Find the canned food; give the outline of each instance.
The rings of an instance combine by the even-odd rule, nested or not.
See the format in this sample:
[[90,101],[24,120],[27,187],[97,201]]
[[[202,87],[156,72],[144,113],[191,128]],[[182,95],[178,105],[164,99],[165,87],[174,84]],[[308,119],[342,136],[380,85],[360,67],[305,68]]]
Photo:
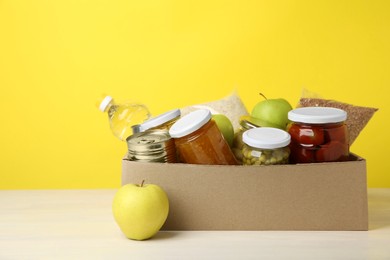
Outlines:
[[177,162],[176,150],[174,142],[167,131],[161,130],[148,130],[148,131],[137,133],[131,136],[126,139],[128,148],[128,154],[127,158],[133,161],[173,163]]
[[291,162],[296,163],[309,163],[322,162],[343,161],[348,159],[349,153],[348,133],[345,121],[347,118],[347,114],[344,110],[328,107],[305,107],[292,110],[288,114],[288,118],[293,122],[288,126],[288,131],[291,136]]
[[268,127],[263,127],[259,128],[255,128],[248,130],[243,133],[243,139],[244,145],[242,149],[243,159],[243,165],[266,165],[285,164],[289,162],[290,150],[288,146],[290,142],[290,135],[286,131],[274,128]]

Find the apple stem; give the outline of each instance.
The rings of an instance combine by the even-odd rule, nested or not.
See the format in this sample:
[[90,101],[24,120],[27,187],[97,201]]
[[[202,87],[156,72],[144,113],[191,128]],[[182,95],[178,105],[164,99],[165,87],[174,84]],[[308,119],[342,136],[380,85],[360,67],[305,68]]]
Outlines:
[[259,93],[263,98],[267,100],[266,96],[264,94],[260,93]]
[[145,180],[142,180],[141,185],[140,183],[140,187],[143,187]]

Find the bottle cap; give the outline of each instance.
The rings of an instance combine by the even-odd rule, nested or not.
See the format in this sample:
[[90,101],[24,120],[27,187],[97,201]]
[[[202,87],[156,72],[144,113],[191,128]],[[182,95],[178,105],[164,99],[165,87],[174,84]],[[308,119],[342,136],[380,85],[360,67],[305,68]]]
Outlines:
[[292,110],[288,112],[288,119],[294,122],[306,123],[313,124],[336,123],[345,121],[347,119],[347,115],[346,111],[337,108],[329,107],[303,107]]
[[99,106],[99,109],[103,112],[105,111],[107,107],[113,99],[111,96],[105,96],[101,102]]
[[207,123],[211,118],[211,113],[209,110],[205,109],[201,109],[194,111],[184,116],[174,123],[171,127],[169,131],[170,136],[174,138],[179,138],[187,135],[197,130]]
[[139,125],[139,132],[143,132],[151,128],[152,128],[165,124],[165,123],[174,119],[180,116],[181,114],[180,109],[176,109],[169,111],[158,116],[152,118],[146,121]]
[[273,149],[278,148],[285,147],[289,145],[291,139],[290,134],[283,130],[275,128],[269,127],[261,127],[259,128],[253,128],[244,132],[243,135],[243,142],[252,147],[258,148],[269,149]]

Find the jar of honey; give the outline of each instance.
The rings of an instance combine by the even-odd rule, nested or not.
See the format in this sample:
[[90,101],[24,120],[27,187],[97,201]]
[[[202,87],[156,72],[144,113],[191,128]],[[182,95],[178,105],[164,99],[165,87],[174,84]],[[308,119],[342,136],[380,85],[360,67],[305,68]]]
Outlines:
[[345,121],[347,118],[347,114],[344,110],[328,107],[304,107],[291,110],[288,114],[288,119],[293,122],[288,126],[288,131],[291,136],[291,142],[290,147],[291,151],[290,160],[293,163],[310,163],[323,162],[344,161],[348,159],[349,155],[348,130]]
[[199,109],[182,117],[173,124],[169,131],[170,136],[174,139],[175,145],[178,152],[180,161],[185,163],[196,164],[206,164],[210,165],[214,164],[221,165],[236,165],[238,164],[233,153],[213,119],[209,110],[205,109]]

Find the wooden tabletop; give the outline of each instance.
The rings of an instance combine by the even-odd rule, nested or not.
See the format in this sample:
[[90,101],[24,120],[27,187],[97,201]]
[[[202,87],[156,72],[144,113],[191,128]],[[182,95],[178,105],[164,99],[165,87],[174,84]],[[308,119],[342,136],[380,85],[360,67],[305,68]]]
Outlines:
[[369,189],[369,231],[319,231],[180,231],[160,232],[152,239],[145,241],[134,241],[125,238],[114,221],[111,210],[111,203],[116,190],[0,190],[0,259],[261,259],[390,259],[390,189]]

